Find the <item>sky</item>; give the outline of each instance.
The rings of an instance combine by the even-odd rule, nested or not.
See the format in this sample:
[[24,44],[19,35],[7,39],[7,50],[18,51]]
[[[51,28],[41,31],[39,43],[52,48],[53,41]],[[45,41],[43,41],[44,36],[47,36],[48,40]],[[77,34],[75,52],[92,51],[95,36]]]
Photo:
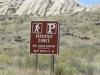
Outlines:
[[100,0],[78,0],[79,3],[86,4],[91,4],[100,3]]

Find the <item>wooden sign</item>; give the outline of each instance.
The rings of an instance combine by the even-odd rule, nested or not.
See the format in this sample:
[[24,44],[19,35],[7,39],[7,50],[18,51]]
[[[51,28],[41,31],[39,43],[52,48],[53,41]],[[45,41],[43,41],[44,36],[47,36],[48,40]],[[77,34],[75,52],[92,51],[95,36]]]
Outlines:
[[37,54],[58,54],[59,52],[59,26],[57,21],[32,21],[31,24],[31,30],[30,45],[30,53]]

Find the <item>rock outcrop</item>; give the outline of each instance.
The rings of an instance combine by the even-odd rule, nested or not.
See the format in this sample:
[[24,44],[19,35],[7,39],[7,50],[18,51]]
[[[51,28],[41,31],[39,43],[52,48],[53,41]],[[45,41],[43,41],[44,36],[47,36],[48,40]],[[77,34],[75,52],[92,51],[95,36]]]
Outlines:
[[9,1],[7,0],[0,0],[0,14],[4,15],[5,14],[6,14],[9,7]]
[[92,7],[88,7],[88,10],[87,7],[83,6],[79,4],[74,0],[0,0],[0,14],[4,15],[7,14],[22,15],[27,15],[34,14],[32,15],[36,14],[44,16],[45,14],[46,16],[53,15],[60,15],[58,14],[71,11],[74,12],[80,12],[85,10],[90,11],[90,10],[94,10],[96,9]]

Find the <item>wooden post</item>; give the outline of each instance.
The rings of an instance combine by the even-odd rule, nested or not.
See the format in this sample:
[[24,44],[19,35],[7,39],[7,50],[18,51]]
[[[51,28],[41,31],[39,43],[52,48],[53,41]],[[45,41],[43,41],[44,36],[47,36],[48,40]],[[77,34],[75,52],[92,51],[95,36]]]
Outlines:
[[54,68],[55,60],[55,56],[54,55],[50,55],[50,75],[54,75]]
[[35,57],[35,70],[39,69],[38,68],[38,54],[36,54]]

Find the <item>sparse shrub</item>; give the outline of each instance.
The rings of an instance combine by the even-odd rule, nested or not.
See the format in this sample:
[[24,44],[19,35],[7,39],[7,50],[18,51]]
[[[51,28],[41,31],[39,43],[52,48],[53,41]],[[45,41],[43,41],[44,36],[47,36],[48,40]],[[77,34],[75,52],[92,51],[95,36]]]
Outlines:
[[21,58],[20,56],[17,60],[17,64],[20,69],[23,65],[23,63]]
[[48,62],[43,61],[38,64],[40,70],[45,70],[49,68]]
[[33,57],[27,55],[25,58],[24,67],[26,68],[33,67],[33,62],[34,64],[33,59],[34,61]]
[[97,69],[92,65],[94,64],[92,64],[89,62],[88,62],[85,69],[85,75],[94,75],[94,69]]
[[7,70],[9,71],[5,72],[5,74],[3,75],[16,75],[15,72]]
[[16,75],[15,71],[14,70],[10,70],[6,69],[7,70],[0,70],[0,75]]
[[71,64],[66,64],[65,71],[65,75],[79,75],[79,72],[77,68]]
[[65,75],[65,68],[63,64],[56,64],[55,69],[55,75]]
[[5,54],[0,54],[0,64],[8,64],[6,65],[12,64],[12,60],[10,56]]

